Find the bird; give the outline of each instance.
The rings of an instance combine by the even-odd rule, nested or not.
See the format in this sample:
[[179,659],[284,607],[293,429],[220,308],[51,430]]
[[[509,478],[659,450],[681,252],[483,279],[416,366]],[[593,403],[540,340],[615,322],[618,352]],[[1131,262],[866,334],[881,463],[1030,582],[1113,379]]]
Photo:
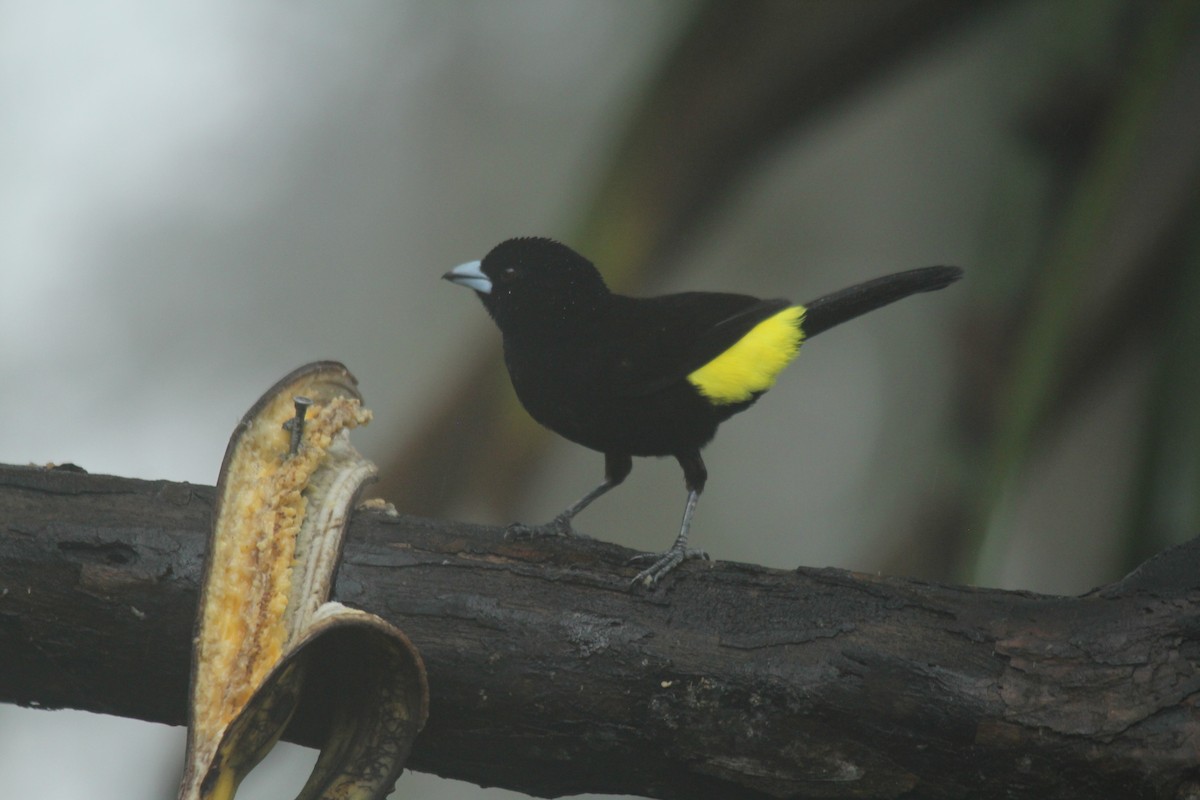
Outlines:
[[508,532],[528,536],[582,536],[573,527],[574,516],[627,479],[635,457],[673,457],[682,469],[687,493],[680,529],[672,545],[665,552],[641,554],[632,561],[649,564],[630,583],[652,586],[686,560],[708,556],[687,544],[690,525],[708,476],[700,451],[712,440],[722,422],[754,405],[797,354],[803,342],[836,325],[916,293],[942,289],[963,276],[959,267],[933,266],[899,272],[863,282],[803,304],[739,294],[693,291],[640,298],[612,292],[593,263],[566,245],[546,237],[519,237],[502,241],[479,260],[465,262],[442,275],[446,281],[473,290],[501,332],[505,365],[518,400],[535,421],[570,441],[604,454],[604,480],[546,524],[531,526],[515,523]]

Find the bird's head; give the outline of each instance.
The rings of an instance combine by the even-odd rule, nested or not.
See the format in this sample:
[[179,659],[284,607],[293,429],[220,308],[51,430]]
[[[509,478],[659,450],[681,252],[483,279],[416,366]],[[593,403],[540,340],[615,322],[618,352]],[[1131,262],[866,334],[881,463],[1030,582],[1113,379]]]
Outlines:
[[506,240],[492,249],[482,260],[465,263],[442,275],[445,280],[474,290],[503,333],[550,328],[562,329],[563,323],[582,322],[611,295],[601,276],[591,262],[565,245],[547,238],[526,237]]

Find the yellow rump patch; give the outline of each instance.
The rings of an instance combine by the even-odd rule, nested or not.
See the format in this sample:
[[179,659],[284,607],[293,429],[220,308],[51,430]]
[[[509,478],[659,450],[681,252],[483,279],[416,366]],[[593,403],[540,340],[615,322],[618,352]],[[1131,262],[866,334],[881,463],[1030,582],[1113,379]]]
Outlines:
[[762,321],[730,347],[715,358],[688,375],[687,379],[708,399],[718,405],[737,403],[751,399],[753,394],[767,390],[773,385],[777,376],[797,354],[804,335],[800,326],[805,313],[804,307],[798,305],[789,307]]

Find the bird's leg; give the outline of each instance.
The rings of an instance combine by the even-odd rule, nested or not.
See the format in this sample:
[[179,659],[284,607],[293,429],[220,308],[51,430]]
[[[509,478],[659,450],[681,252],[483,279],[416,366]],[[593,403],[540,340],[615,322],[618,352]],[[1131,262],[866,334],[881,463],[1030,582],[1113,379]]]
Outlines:
[[505,536],[512,538],[526,538],[554,536],[589,538],[574,529],[572,521],[575,516],[597,499],[624,481],[632,469],[632,459],[629,455],[605,453],[605,480],[547,523],[533,526],[516,523],[509,526]]
[[541,525],[528,525],[521,523],[513,523],[506,529],[506,535],[510,538],[530,538],[556,536],[580,538],[590,538],[573,528],[572,519],[593,501],[618,485],[610,480],[606,479],[549,522]]
[[684,470],[688,494],[680,530],[672,546],[664,553],[648,553],[635,556],[629,563],[641,563],[652,560],[650,566],[638,573],[631,582],[631,587],[640,584],[651,586],[685,560],[697,558],[707,559],[708,555],[702,550],[687,547],[688,535],[692,518],[707,477],[707,472],[699,453],[699,451],[675,456]]

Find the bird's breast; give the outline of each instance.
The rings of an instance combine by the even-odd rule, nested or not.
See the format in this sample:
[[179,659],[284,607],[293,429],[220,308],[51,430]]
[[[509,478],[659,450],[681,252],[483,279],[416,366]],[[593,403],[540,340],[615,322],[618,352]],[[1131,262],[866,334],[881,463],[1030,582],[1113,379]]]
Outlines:
[[700,447],[712,437],[719,421],[710,404],[683,378],[649,395],[631,395],[621,391],[622,372],[621,359],[633,356],[615,354],[596,343],[542,342],[536,347],[506,341],[505,361],[515,391],[522,405],[537,422],[570,440],[595,450],[643,456],[669,455]]

